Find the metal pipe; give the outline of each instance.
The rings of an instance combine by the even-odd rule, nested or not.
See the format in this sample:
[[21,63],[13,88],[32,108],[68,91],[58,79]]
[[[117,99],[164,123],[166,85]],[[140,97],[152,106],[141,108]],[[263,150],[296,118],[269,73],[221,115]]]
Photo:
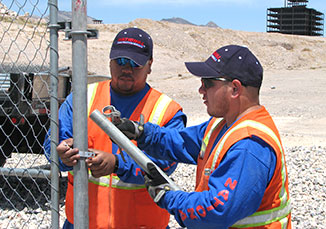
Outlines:
[[51,172],[50,170],[34,169],[29,169],[11,168],[4,168],[0,167],[0,174],[4,176],[13,176],[20,177],[39,178],[51,178]]
[[58,155],[56,149],[58,142],[58,98],[58,57],[59,59],[58,50],[58,31],[60,27],[57,22],[58,20],[58,7],[57,0],[49,0],[48,2],[50,13],[50,20],[49,24],[50,34],[50,95],[50,106],[51,114],[50,118],[51,138],[50,148],[51,152],[51,212],[51,224],[52,228],[60,228],[59,221],[60,212],[59,205],[59,201],[60,195],[59,190],[59,164]]
[[[71,34],[72,38],[72,74],[73,96],[73,125],[74,147],[78,148],[81,151],[88,151],[87,124],[87,73],[88,75],[87,66],[87,15],[87,0],[72,0],[72,30]],[[89,225],[88,208],[89,210],[88,191],[88,170],[85,157],[81,157],[77,164],[73,169],[74,173],[74,228],[79,229],[83,228],[88,229]]]
[[99,111],[95,110],[91,113],[90,117],[110,138],[122,148],[123,148],[130,157],[146,172],[150,174],[148,170],[147,166],[149,163],[155,165],[158,170],[163,177],[168,181],[172,190],[180,190],[180,189],[162,170],[151,160],[136,146],[111,122]]

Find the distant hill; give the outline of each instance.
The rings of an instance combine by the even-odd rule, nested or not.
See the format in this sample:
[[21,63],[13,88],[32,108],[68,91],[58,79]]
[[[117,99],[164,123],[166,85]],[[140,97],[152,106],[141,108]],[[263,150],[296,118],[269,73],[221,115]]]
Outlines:
[[[186,20],[182,18],[176,17],[171,17],[173,18],[163,19],[160,21],[165,21],[174,23],[179,24],[185,24],[199,26]],[[216,28],[219,28],[219,26],[218,26],[213,22],[211,21],[209,22],[205,25],[198,25],[201,26]]]
[[182,18],[176,17],[171,17],[173,18],[163,19],[160,21],[165,21],[174,23],[179,24],[183,24],[194,25],[196,25]]
[[220,28],[218,25],[211,21],[210,21],[205,25],[200,25],[203,26],[214,28]]

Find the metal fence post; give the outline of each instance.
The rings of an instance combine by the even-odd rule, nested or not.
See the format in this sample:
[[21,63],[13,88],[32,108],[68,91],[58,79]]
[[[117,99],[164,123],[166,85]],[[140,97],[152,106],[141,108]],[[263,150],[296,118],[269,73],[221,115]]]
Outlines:
[[58,9],[57,0],[49,0],[48,3],[50,11],[50,19],[49,23],[50,35],[50,98],[51,96],[50,104],[51,114],[50,118],[51,138],[51,219],[52,223],[51,224],[52,228],[59,228],[59,217],[60,213],[59,204],[59,178],[58,155],[56,149],[58,142],[58,106],[59,106],[57,98],[58,98],[58,39],[58,32],[59,26],[57,22],[58,18]]
[[[77,147],[79,150],[84,152],[88,150],[87,135],[87,35],[87,0],[73,0],[72,3],[72,64],[73,94],[73,121],[74,143],[74,147]],[[74,228],[88,228],[89,224],[88,209],[89,204],[88,201],[88,172],[85,160],[87,158],[82,157],[74,168]]]

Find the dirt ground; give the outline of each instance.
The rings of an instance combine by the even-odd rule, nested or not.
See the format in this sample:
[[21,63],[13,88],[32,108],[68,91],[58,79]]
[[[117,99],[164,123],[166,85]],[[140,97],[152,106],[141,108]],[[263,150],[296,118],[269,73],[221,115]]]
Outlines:
[[[322,146],[326,146],[326,105],[325,101],[326,89],[326,69],[320,69],[316,70],[287,70],[265,71],[263,83],[261,90],[261,104],[265,106],[271,114],[279,129],[283,142],[284,147],[289,147],[301,145],[304,146],[310,146],[315,145]],[[200,123],[208,119],[205,106],[198,91],[200,84],[200,79],[189,74],[182,77],[173,77],[163,80],[153,80],[149,75],[149,81],[151,85],[168,94],[182,105],[186,114],[188,115],[188,126]]]
[[[196,124],[208,119],[205,107],[198,92],[200,81],[189,73],[184,66],[184,61],[205,61],[213,51],[225,45],[234,44],[246,46],[258,57],[265,70],[263,84],[261,92],[261,102],[273,116],[281,134],[285,146],[303,145],[307,146],[316,145],[324,146],[326,138],[326,107],[325,103],[326,87],[326,37],[295,36],[271,33],[236,31],[228,29],[203,27],[199,26],[183,25],[146,19],[137,19],[127,24],[102,24],[89,26],[99,30],[99,39],[89,39],[87,43],[88,51],[88,71],[97,75],[110,75],[108,65],[110,47],[115,36],[121,29],[129,27],[139,27],[150,34],[154,42],[154,61],[151,73],[148,78],[150,85],[165,93],[180,103],[188,117],[188,125]],[[20,55],[19,48],[27,42],[24,36],[19,36],[15,41],[16,45],[12,46],[10,56],[6,55],[5,63],[20,56],[22,64],[25,57],[34,56],[36,62],[42,62],[44,54],[41,48],[35,56],[35,46],[31,45],[26,46],[24,55]],[[59,32],[59,67],[72,66],[72,42],[64,40],[64,32]],[[14,37],[20,24],[12,24],[12,29],[4,35],[3,44],[10,41],[10,37]],[[26,28],[25,36],[33,34],[32,28]],[[41,39],[40,44],[47,45],[45,41]]]
[[325,101],[326,89],[326,37],[295,36],[269,33],[259,33],[240,31],[174,24],[143,19],[138,19],[127,24],[113,25],[101,25],[97,27],[100,31],[99,40],[89,41],[89,71],[101,74],[109,74],[107,65],[97,65],[103,60],[107,61],[112,41],[117,32],[126,27],[136,26],[145,30],[152,36],[154,43],[154,62],[152,68],[152,73],[147,77],[150,85],[164,92],[182,105],[188,117],[188,126],[200,123],[208,119],[205,106],[198,91],[200,80],[189,73],[184,66],[184,61],[205,61],[210,54],[218,48],[230,44],[234,44],[246,46],[257,56],[264,68],[264,78],[261,93],[261,104],[265,106],[273,117],[279,129],[285,147],[299,146],[326,145],[326,105]]

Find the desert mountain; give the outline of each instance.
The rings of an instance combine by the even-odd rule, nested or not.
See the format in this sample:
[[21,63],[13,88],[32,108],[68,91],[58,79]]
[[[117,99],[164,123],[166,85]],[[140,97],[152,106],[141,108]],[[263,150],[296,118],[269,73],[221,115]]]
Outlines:
[[196,25],[182,18],[176,17],[171,17],[173,18],[164,19],[160,20],[163,21],[170,22],[178,24],[194,25]]
[[[127,24],[111,24],[89,25],[99,30],[100,34],[98,40],[89,40],[88,44],[89,50],[89,70],[101,74],[108,74],[108,70],[106,65],[101,66],[97,63],[106,63],[108,59],[109,51],[112,41],[117,32],[123,28],[135,26],[143,29],[149,33],[152,37],[154,42],[154,62],[152,75],[162,74],[166,77],[188,74],[184,66],[184,61],[199,61],[207,59],[209,55],[219,47],[230,44],[236,44],[246,46],[258,57],[265,69],[285,70],[298,69],[311,69],[326,68],[326,37],[297,36],[274,33],[238,31],[227,29],[173,23],[166,21],[155,21],[147,19],[137,19]],[[66,50],[71,46],[70,42],[61,42],[62,51],[67,54]],[[67,62],[66,58],[61,59],[62,62]],[[62,58],[66,54],[61,54]]]
[[[99,30],[99,39],[88,39],[88,70],[97,74],[109,75],[107,63],[109,58],[109,52],[113,39],[117,32],[124,28],[136,26],[143,29],[149,33],[152,37],[154,42],[154,62],[151,76],[170,77],[189,75],[184,66],[184,61],[199,61],[206,60],[210,54],[220,47],[225,45],[232,44],[247,46],[259,59],[265,69],[285,70],[300,69],[315,69],[326,68],[326,37],[320,37],[301,36],[293,35],[287,35],[275,33],[238,31],[216,27],[200,26],[188,24],[184,24],[172,23],[168,21],[155,21],[148,19],[137,19],[126,24],[88,24],[89,28],[94,28]],[[3,28],[12,28],[3,34],[3,44],[15,44],[10,46],[10,58],[15,60],[18,56],[21,58],[16,60],[16,64],[23,64],[21,59],[25,58],[28,62],[30,57],[35,56],[34,63],[50,63],[45,59],[48,36],[46,23],[39,24],[37,29],[38,33],[42,30],[45,31],[44,37],[35,37],[34,41],[25,47],[24,46],[29,35],[35,33],[35,27],[22,24],[14,24],[9,27],[10,20],[2,22]],[[63,31],[59,33],[59,66],[71,66],[71,41],[64,40],[65,36]],[[26,55],[19,55],[20,47],[24,47],[24,53]],[[35,55],[35,44],[39,44],[38,52],[36,56]],[[18,30],[24,31],[18,37],[16,34]],[[10,60],[4,59],[3,64]],[[10,39],[15,36],[15,40]]]
[[[182,18],[176,17],[171,17],[173,18],[164,19],[160,20],[163,21],[170,22],[178,24],[193,25],[197,25],[195,24],[190,22]],[[217,24],[211,21],[210,21],[205,25],[199,25],[202,26],[212,27],[214,28],[218,27]]]

